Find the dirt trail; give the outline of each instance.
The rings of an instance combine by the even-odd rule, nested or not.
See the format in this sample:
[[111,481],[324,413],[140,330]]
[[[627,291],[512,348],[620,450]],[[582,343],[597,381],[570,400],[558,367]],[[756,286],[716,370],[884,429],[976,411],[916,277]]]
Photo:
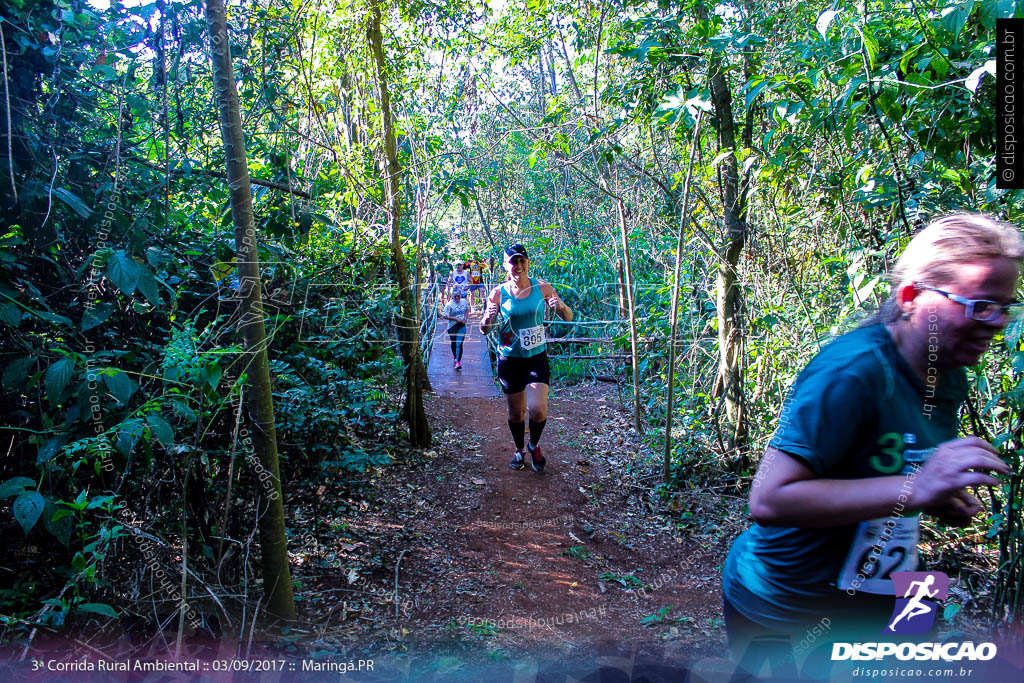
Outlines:
[[[401,596],[413,602],[408,628],[419,639],[469,641],[504,650],[565,650],[604,643],[657,642],[686,652],[700,646],[719,651],[722,641],[719,578],[722,548],[705,549],[686,539],[640,504],[636,480],[622,475],[637,450],[613,387],[602,385],[577,388],[567,397],[555,378],[543,440],[548,467],[544,474],[508,468],[513,446],[508,432],[505,402],[491,378],[485,347],[472,319],[461,372],[452,369],[447,335],[439,328],[428,372],[435,392],[427,402],[432,424],[437,426],[435,455],[428,466],[409,473],[402,485],[415,491],[404,514],[404,531],[412,541],[400,566]],[[595,452],[610,441],[617,446]]]

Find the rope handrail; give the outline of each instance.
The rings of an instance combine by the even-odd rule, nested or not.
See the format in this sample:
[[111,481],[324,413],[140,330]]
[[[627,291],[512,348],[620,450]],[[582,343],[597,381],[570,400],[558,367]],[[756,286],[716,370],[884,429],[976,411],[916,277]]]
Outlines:
[[423,298],[420,316],[422,321],[420,327],[420,348],[424,366],[428,365],[432,351],[438,315],[438,301],[439,291],[437,279],[430,280]]
[[[574,329],[584,332],[587,328],[609,328],[621,325],[627,322],[621,319],[605,320],[582,320],[564,321],[557,318],[543,321],[546,327],[556,325],[565,326],[563,334],[568,333]],[[604,336],[594,337],[580,336],[568,337],[550,336],[547,340],[549,344],[608,344],[612,341],[611,337],[616,336],[608,332]],[[629,354],[607,353],[600,353],[599,349],[598,355],[567,354],[549,355],[552,360],[622,360],[630,358]],[[486,337],[490,356],[492,373],[496,375],[496,363],[498,342],[496,325]]]
[[554,325],[552,324],[575,326],[594,326],[625,323],[627,321],[621,320],[607,320],[585,321],[565,321],[557,319],[544,321],[546,325]]

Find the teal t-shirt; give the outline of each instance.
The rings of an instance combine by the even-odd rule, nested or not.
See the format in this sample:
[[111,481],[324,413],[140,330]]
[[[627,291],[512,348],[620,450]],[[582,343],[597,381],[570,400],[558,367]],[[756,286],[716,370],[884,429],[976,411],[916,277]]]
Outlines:
[[[925,461],[936,445],[957,438],[958,411],[969,389],[963,368],[947,372],[926,386],[902,357],[883,324],[877,324],[850,331],[824,348],[799,375],[784,405],[771,446],[798,459],[822,478],[853,479],[908,473]],[[865,565],[861,548],[872,547],[863,543],[866,523],[820,528],[765,526],[756,523],[734,541],[723,570],[723,590],[727,599],[748,619],[784,631],[810,623],[838,609],[857,609],[858,603],[867,604],[875,597],[865,588],[869,579],[877,586],[888,582],[886,572],[917,569],[898,565],[905,557],[917,557],[911,542],[909,551],[890,539],[872,565]],[[845,590],[855,573],[853,588],[861,590],[850,597]],[[875,601],[892,606],[892,597]],[[908,519],[906,524],[916,526],[916,520]]]
[[498,316],[499,323],[498,332],[498,353],[505,357],[531,357],[546,350],[546,344],[543,325],[545,303],[539,282],[534,278],[530,278],[530,294],[524,298],[517,298],[508,291],[508,282],[500,287],[501,297]]

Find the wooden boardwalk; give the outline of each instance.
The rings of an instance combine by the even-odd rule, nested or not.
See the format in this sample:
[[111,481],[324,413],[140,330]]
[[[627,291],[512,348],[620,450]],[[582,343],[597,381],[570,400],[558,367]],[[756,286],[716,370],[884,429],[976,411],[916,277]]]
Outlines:
[[480,313],[478,312],[469,316],[464,344],[461,370],[455,370],[453,366],[450,339],[446,331],[448,324],[448,320],[438,320],[433,349],[428,367],[428,375],[434,393],[442,396],[459,397],[492,397],[501,395],[499,385],[494,381],[489,364],[487,343],[479,330]]

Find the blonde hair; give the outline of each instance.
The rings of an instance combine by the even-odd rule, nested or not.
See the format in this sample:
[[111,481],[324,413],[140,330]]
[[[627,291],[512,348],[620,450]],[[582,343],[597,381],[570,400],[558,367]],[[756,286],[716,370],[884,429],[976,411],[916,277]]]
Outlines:
[[948,284],[956,278],[958,266],[983,260],[1005,257],[1021,262],[1024,257],[1024,245],[1019,230],[1014,226],[991,218],[981,213],[958,213],[939,218],[914,236],[903,251],[889,275],[890,283],[894,288],[907,281],[925,281],[933,285]]
[[959,266],[984,260],[1006,257],[1021,263],[1024,258],[1024,242],[1017,227],[979,213],[956,213],[937,219],[915,235],[904,249],[888,276],[892,293],[875,318],[890,323],[898,317],[899,309],[895,297],[897,287],[906,282],[922,282],[934,286],[946,285],[955,280]]

